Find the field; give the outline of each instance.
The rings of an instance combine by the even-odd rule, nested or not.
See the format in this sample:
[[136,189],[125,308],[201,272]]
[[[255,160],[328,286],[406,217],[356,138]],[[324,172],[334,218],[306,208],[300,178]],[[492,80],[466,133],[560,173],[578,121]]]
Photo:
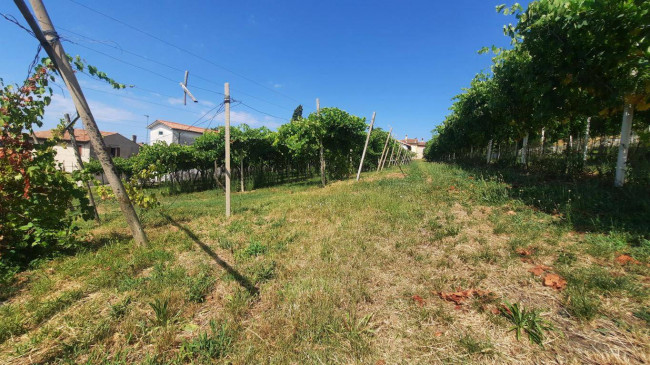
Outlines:
[[364,175],[361,182],[341,181],[320,189],[317,180],[256,190],[233,195],[233,218],[225,220],[223,194],[211,191],[164,197],[160,208],[143,213],[143,222],[152,244],[136,249],[115,203],[99,203],[104,224],[83,223],[87,249],[46,261],[20,274],[14,285],[1,296],[8,301],[0,307],[0,363],[13,364],[50,362],[61,363],[373,363],[650,363],[649,243],[641,230],[648,211],[630,215],[631,226],[611,221],[594,225],[608,229],[588,229],[590,212],[572,210],[581,202],[551,200],[558,196],[526,195],[525,188],[497,176],[445,164],[418,162],[403,167],[405,175],[396,168]]

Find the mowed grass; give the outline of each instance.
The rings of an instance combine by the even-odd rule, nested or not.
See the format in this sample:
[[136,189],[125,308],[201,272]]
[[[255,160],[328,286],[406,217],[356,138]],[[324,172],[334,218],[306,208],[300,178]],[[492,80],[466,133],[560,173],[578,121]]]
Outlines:
[[[146,247],[135,247],[115,203],[99,203],[104,224],[84,223],[83,234],[87,248],[72,256],[60,257],[20,274],[0,308],[0,363],[86,363],[90,364],[169,363],[504,363],[650,363],[649,245],[628,244],[620,235],[576,233],[562,216],[546,214],[510,197],[509,186],[448,165],[418,162],[405,167],[406,177],[396,167],[380,173],[364,174],[361,182],[341,181],[320,189],[315,181],[286,185],[233,195],[233,217],[225,220],[223,193],[209,191],[162,198],[162,206],[141,216],[151,243]],[[541,345],[528,341],[525,331],[532,324],[503,314],[505,301],[553,327],[543,330]],[[540,263],[568,281],[562,291],[543,286],[541,278],[527,271]],[[450,292],[474,288],[490,292],[489,296],[469,299],[460,305],[442,299],[437,292]],[[639,261],[620,265],[614,259],[624,252]],[[525,329],[517,341],[513,325]],[[529,251],[522,262],[521,249]]]

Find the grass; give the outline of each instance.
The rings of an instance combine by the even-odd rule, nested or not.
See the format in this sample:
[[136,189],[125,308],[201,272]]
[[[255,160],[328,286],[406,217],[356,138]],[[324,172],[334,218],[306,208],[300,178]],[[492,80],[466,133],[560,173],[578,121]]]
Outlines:
[[[223,195],[215,190],[161,197],[162,207],[140,214],[151,244],[142,248],[134,246],[115,202],[99,202],[103,225],[85,221],[81,227],[85,248],[72,255],[58,257],[17,275],[13,286],[4,290],[0,307],[0,363],[171,363],[542,363],[561,358],[567,362],[649,362],[648,306],[648,244],[637,225],[616,224],[586,233],[574,229],[590,211],[573,212],[572,222],[513,191],[508,175],[478,174],[476,170],[421,162],[404,167],[406,177],[397,169],[364,174],[360,182],[340,181],[320,189],[317,180],[271,187],[232,196],[233,218],[225,220]],[[562,292],[542,285],[542,280],[527,271],[541,263],[567,280],[567,287]],[[478,288],[492,293],[487,300],[475,297],[460,305],[444,300],[436,293]],[[498,304],[507,298],[518,304],[523,320],[514,321],[499,314]],[[521,335],[535,333],[546,348],[529,341],[518,341],[512,326],[520,328]],[[642,263],[621,265],[613,260],[623,252]],[[531,256],[521,257],[517,248],[531,250]],[[545,320],[556,330],[545,330]],[[572,192],[572,202],[580,195]]]

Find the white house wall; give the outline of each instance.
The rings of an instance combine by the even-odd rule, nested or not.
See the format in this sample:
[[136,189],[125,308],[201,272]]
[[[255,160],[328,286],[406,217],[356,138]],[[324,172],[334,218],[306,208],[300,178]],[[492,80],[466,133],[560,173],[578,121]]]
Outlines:
[[149,138],[150,144],[154,144],[158,142],[165,142],[168,144],[174,143],[174,131],[170,128],[162,124],[157,124],[151,128],[149,132]]
[[[57,145],[53,147],[55,152],[56,152],[55,159],[56,162],[61,164],[66,172],[71,172],[78,169],[75,153],[73,148],[69,145],[64,146]],[[81,156],[83,162],[88,162],[90,154],[89,144],[87,142],[81,146]]]

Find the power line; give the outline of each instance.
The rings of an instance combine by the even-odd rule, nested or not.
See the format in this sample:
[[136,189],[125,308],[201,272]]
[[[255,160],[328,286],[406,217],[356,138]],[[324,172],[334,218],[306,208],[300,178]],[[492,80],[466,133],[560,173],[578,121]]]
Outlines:
[[260,110],[250,106],[243,102],[238,100],[235,101],[237,101],[242,105],[250,109],[260,113],[271,117],[289,122],[289,119],[276,116],[266,112]]
[[[146,56],[124,49],[121,47],[108,44],[106,41],[100,41],[79,33],[60,27],[60,29],[86,39],[93,42],[99,43],[120,51],[137,57],[142,59],[170,69],[179,72],[184,72],[184,70],[174,66],[158,61],[152,59]],[[239,90],[232,90],[238,93],[286,110],[294,110],[287,107]],[[140,69],[144,69],[143,67],[135,65],[90,47],[84,46],[76,42],[72,42],[75,44],[92,51],[96,52],[123,63]],[[199,74],[193,73],[193,77],[218,86],[222,85],[205,77],[204,77]],[[219,95],[223,95],[223,93],[197,86],[192,86],[192,88],[199,89],[208,92],[214,93]],[[148,72],[153,73],[158,76],[162,75],[146,68]],[[161,76],[168,80],[171,78],[163,76]],[[116,42],[110,41],[113,43],[118,44]]]
[[226,67],[216,63],[209,59],[199,55],[182,47],[176,45],[168,41],[136,27],[114,17],[99,11],[79,2],[75,0],[67,0],[73,3],[85,8],[93,12],[108,18],[114,21],[159,41],[171,47],[175,48],[192,56],[202,60],[250,82],[268,90],[300,103],[300,101],[265,85],[237,72],[233,71]]

